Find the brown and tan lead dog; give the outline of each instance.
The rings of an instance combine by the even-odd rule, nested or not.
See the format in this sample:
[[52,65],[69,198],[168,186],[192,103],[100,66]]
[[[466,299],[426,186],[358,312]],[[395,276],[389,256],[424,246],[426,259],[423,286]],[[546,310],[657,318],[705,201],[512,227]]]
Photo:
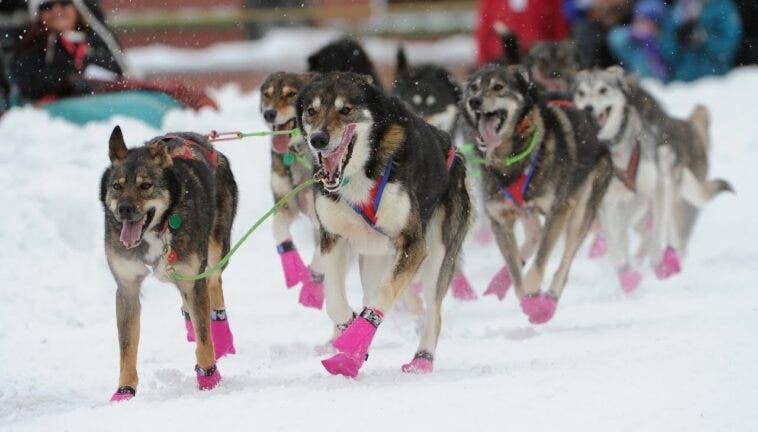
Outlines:
[[211,389],[222,379],[216,367],[216,358],[235,352],[226,316],[220,271],[195,281],[175,280],[171,277],[172,271],[187,275],[199,274],[220,261],[229,250],[231,229],[237,206],[237,188],[227,158],[215,150],[205,137],[191,133],[175,133],[154,138],[143,146],[127,149],[121,131],[117,125],[110,138],[109,153],[111,164],[102,176],[100,196],[105,215],[105,251],[109,266],[116,282],[116,313],[120,351],[119,387],[111,401],[127,400],[135,395],[138,382],[137,367],[137,350],[140,334],[140,284],[151,271],[162,281],[175,283],[180,292],[184,307],[195,327],[188,326],[188,337],[197,338],[196,359],[197,380],[200,389]]

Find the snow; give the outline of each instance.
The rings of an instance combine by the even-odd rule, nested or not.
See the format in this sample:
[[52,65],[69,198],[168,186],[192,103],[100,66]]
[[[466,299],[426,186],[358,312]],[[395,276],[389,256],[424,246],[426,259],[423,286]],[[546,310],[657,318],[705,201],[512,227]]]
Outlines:
[[[758,79],[758,69],[742,69],[725,78],[706,79],[693,85],[649,86],[676,115],[687,115],[697,101],[706,104],[713,113],[711,175],[730,179],[738,194],[719,197],[702,212],[682,275],[660,283],[646,266],[642,286],[632,295],[622,294],[609,263],[586,260],[586,247],[575,261],[565,295],[553,320],[544,326],[530,326],[510,293],[502,303],[489,296],[468,304],[446,299],[435,373],[426,377],[402,375],[398,369],[414,353],[418,339],[413,318],[406,313],[392,312],[379,330],[368,360],[356,381],[330,376],[323,370],[312,348],[327,341],[331,328],[324,312],[304,309],[297,304],[297,289],[285,290],[269,222],[233,257],[224,277],[229,316],[238,354],[218,362],[225,381],[211,393],[195,390],[193,344],[186,343],[177,290],[150,277],[143,286],[138,396],[131,402],[113,406],[108,399],[117,386],[118,358],[114,306],[115,285],[104,260],[102,214],[98,198],[99,178],[107,163],[107,139],[114,124],[120,124],[131,146],[161,133],[126,118],[76,127],[32,108],[14,109],[0,120],[0,203],[0,245],[0,430],[24,431],[257,430],[431,430],[710,430],[757,430],[758,365],[758,265],[758,202],[753,197],[758,157],[758,125],[751,110]],[[240,188],[240,208],[232,237],[238,238],[272,205],[268,184],[268,142],[262,138],[218,144],[229,157]],[[223,110],[168,114],[162,131],[262,130],[257,93],[244,94],[232,86],[213,90]],[[494,246],[467,245],[465,270],[479,293],[503,263]],[[298,223],[295,236],[306,258],[312,249],[305,220]],[[353,273],[348,282],[352,304],[359,309],[359,280]]]

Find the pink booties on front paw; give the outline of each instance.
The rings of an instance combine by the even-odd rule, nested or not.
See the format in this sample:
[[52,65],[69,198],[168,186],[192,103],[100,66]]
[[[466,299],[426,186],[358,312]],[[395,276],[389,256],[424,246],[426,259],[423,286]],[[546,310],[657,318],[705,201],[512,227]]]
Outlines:
[[619,271],[618,275],[619,281],[623,290],[628,293],[634,291],[638,286],[642,278],[642,274],[639,272],[627,266],[624,270]]
[[607,242],[607,238],[599,233],[595,237],[590,248],[589,257],[591,259],[597,259],[603,257],[607,252],[608,247]]
[[454,277],[451,284],[452,288],[453,297],[459,300],[464,301],[469,301],[476,300],[477,296],[470,283],[466,276],[462,272],[458,272]]
[[433,372],[433,357],[431,353],[425,352],[419,352],[410,363],[405,364],[401,367],[401,371],[405,373],[421,374],[425,374]]
[[111,397],[110,402],[122,402],[130,400],[136,395],[136,391],[133,387],[129,386],[120,386],[117,390]]
[[181,310],[185,321],[186,336],[187,342],[195,342],[195,333],[193,325],[190,317],[188,312],[183,309]]
[[521,303],[522,311],[529,317],[529,321],[533,324],[543,324],[550,320],[553,316],[557,307],[557,300],[553,297],[549,295],[540,293],[541,294],[523,296]]
[[210,390],[216,387],[222,379],[222,377],[218,371],[216,364],[207,369],[203,369],[197,365],[195,367],[198,386],[199,390]]
[[291,288],[299,283],[308,279],[310,274],[307,268],[303,262],[297,250],[291,241],[285,241],[277,247],[285,277],[286,287]]
[[233,343],[233,336],[227,319],[225,310],[221,309],[222,310],[213,310],[211,314],[211,334],[214,346],[215,358],[218,359],[228,354],[236,354],[236,350]]
[[677,253],[672,247],[667,247],[661,261],[655,268],[655,274],[660,279],[665,279],[676,274],[681,272],[681,267],[679,258]]
[[364,362],[369,348],[377,329],[383,318],[383,313],[377,309],[365,308],[361,313],[338,338],[334,340],[333,345],[339,352],[328,359],[322,361],[322,364],[328,372],[334,375],[341,375],[353,378],[357,376],[358,371]]
[[505,266],[494,275],[483,295],[494,295],[501,301],[505,298],[506,294],[512,283],[511,277],[507,266]]
[[303,306],[318,309],[322,309],[324,300],[323,274],[311,273],[311,277],[303,283],[299,296],[299,301]]

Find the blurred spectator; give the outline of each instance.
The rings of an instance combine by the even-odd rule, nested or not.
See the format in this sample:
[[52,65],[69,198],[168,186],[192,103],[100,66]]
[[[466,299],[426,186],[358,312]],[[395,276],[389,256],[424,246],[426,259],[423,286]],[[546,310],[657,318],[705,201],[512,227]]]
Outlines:
[[664,60],[661,52],[660,41],[661,32],[668,13],[666,7],[661,0],[640,0],[635,4],[633,21],[631,25],[614,28],[608,35],[608,45],[614,55],[625,68],[645,77],[654,77],[667,81],[670,75],[669,68]]
[[475,33],[477,44],[477,63],[482,64],[500,60],[503,55],[501,38],[494,27],[496,22],[501,21],[513,32],[518,36],[522,52],[527,52],[534,42],[546,40],[562,40],[568,37],[569,31],[568,23],[563,13],[563,0],[478,0],[478,21]]
[[19,45],[12,67],[12,77],[24,99],[37,100],[48,97],[57,97],[84,94],[92,91],[92,80],[103,81],[112,81],[120,78],[125,70],[120,48],[113,34],[105,25],[101,19],[103,13],[97,8],[92,8],[80,0],[29,0],[28,5],[32,21]]
[[741,50],[739,53],[735,64],[742,65],[758,64],[758,0],[736,0],[735,3],[741,15],[743,31],[743,40]]
[[10,104],[11,92],[10,80],[8,74],[9,51],[16,43],[23,29],[27,26],[29,17],[25,0],[0,0],[0,112],[8,108]]
[[616,63],[607,46],[607,34],[612,27],[629,22],[634,1],[630,0],[565,0],[564,7],[566,15],[571,22],[571,31],[576,44],[581,68],[606,67]]
[[668,10],[664,9],[664,15],[662,19],[653,18],[658,8],[663,6],[659,0],[640,0],[635,8],[635,20],[631,27],[615,29],[609,36],[609,44],[613,52],[624,66],[644,76],[652,76],[668,80],[691,81],[707,75],[719,75],[727,73],[731,68],[740,45],[742,28],[739,15],[732,0],[679,0]]

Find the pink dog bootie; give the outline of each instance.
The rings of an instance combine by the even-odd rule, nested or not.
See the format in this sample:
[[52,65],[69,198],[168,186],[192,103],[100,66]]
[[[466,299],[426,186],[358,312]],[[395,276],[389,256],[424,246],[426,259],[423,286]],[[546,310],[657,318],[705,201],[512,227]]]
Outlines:
[[324,290],[323,283],[324,275],[310,271],[310,276],[303,284],[299,296],[299,303],[306,307],[318,309],[322,309],[324,301]]
[[533,324],[542,324],[548,322],[554,315],[557,305],[557,300],[553,297],[547,294],[540,293],[538,294],[527,295],[522,298],[521,303],[522,311],[529,317],[529,321]]
[[466,276],[462,272],[458,272],[454,277],[451,284],[452,288],[453,297],[459,300],[464,301],[472,301],[477,299],[477,296],[470,283]]
[[111,397],[110,402],[122,402],[130,400],[136,395],[136,391],[133,387],[129,386],[120,386],[117,390]]
[[495,295],[501,302],[505,297],[507,292],[512,283],[512,280],[507,265],[506,265],[494,275],[483,295]]
[[215,358],[218,359],[229,354],[236,354],[236,350],[233,343],[233,336],[229,326],[225,309],[211,310],[211,334],[214,346]]
[[184,322],[186,331],[186,337],[188,342],[195,342],[195,334],[194,329],[189,313],[181,307],[181,313],[184,318]]
[[681,272],[681,267],[679,258],[677,253],[672,247],[667,247],[665,251],[661,262],[654,269],[656,276],[660,279],[665,279]]
[[433,355],[426,351],[418,351],[415,355],[413,360],[409,363],[405,364],[401,367],[401,371],[405,373],[421,374],[425,374],[433,372]]
[[200,390],[210,390],[216,387],[222,379],[222,377],[218,371],[217,367],[218,366],[214,365],[207,369],[204,369],[197,365],[195,367],[197,383]]
[[618,272],[619,281],[623,290],[627,293],[634,291],[638,286],[642,278],[642,274],[639,272],[628,266],[622,270]]
[[493,241],[494,237],[492,230],[489,226],[482,226],[477,229],[475,233],[474,238],[477,244],[482,245],[487,245]]
[[339,352],[328,359],[322,361],[322,364],[328,372],[334,375],[341,375],[354,378],[367,357],[368,349],[372,341],[377,329],[381,322],[383,317],[383,313],[377,309],[373,309],[366,307],[352,322],[349,326],[332,344]]
[[286,285],[289,289],[300,282],[307,280],[309,273],[292,241],[287,240],[276,247],[279,254],[282,267],[284,272]]
[[597,259],[603,257],[607,252],[608,247],[607,242],[607,238],[603,235],[597,234],[594,239],[591,245],[590,250],[588,257],[591,259]]

